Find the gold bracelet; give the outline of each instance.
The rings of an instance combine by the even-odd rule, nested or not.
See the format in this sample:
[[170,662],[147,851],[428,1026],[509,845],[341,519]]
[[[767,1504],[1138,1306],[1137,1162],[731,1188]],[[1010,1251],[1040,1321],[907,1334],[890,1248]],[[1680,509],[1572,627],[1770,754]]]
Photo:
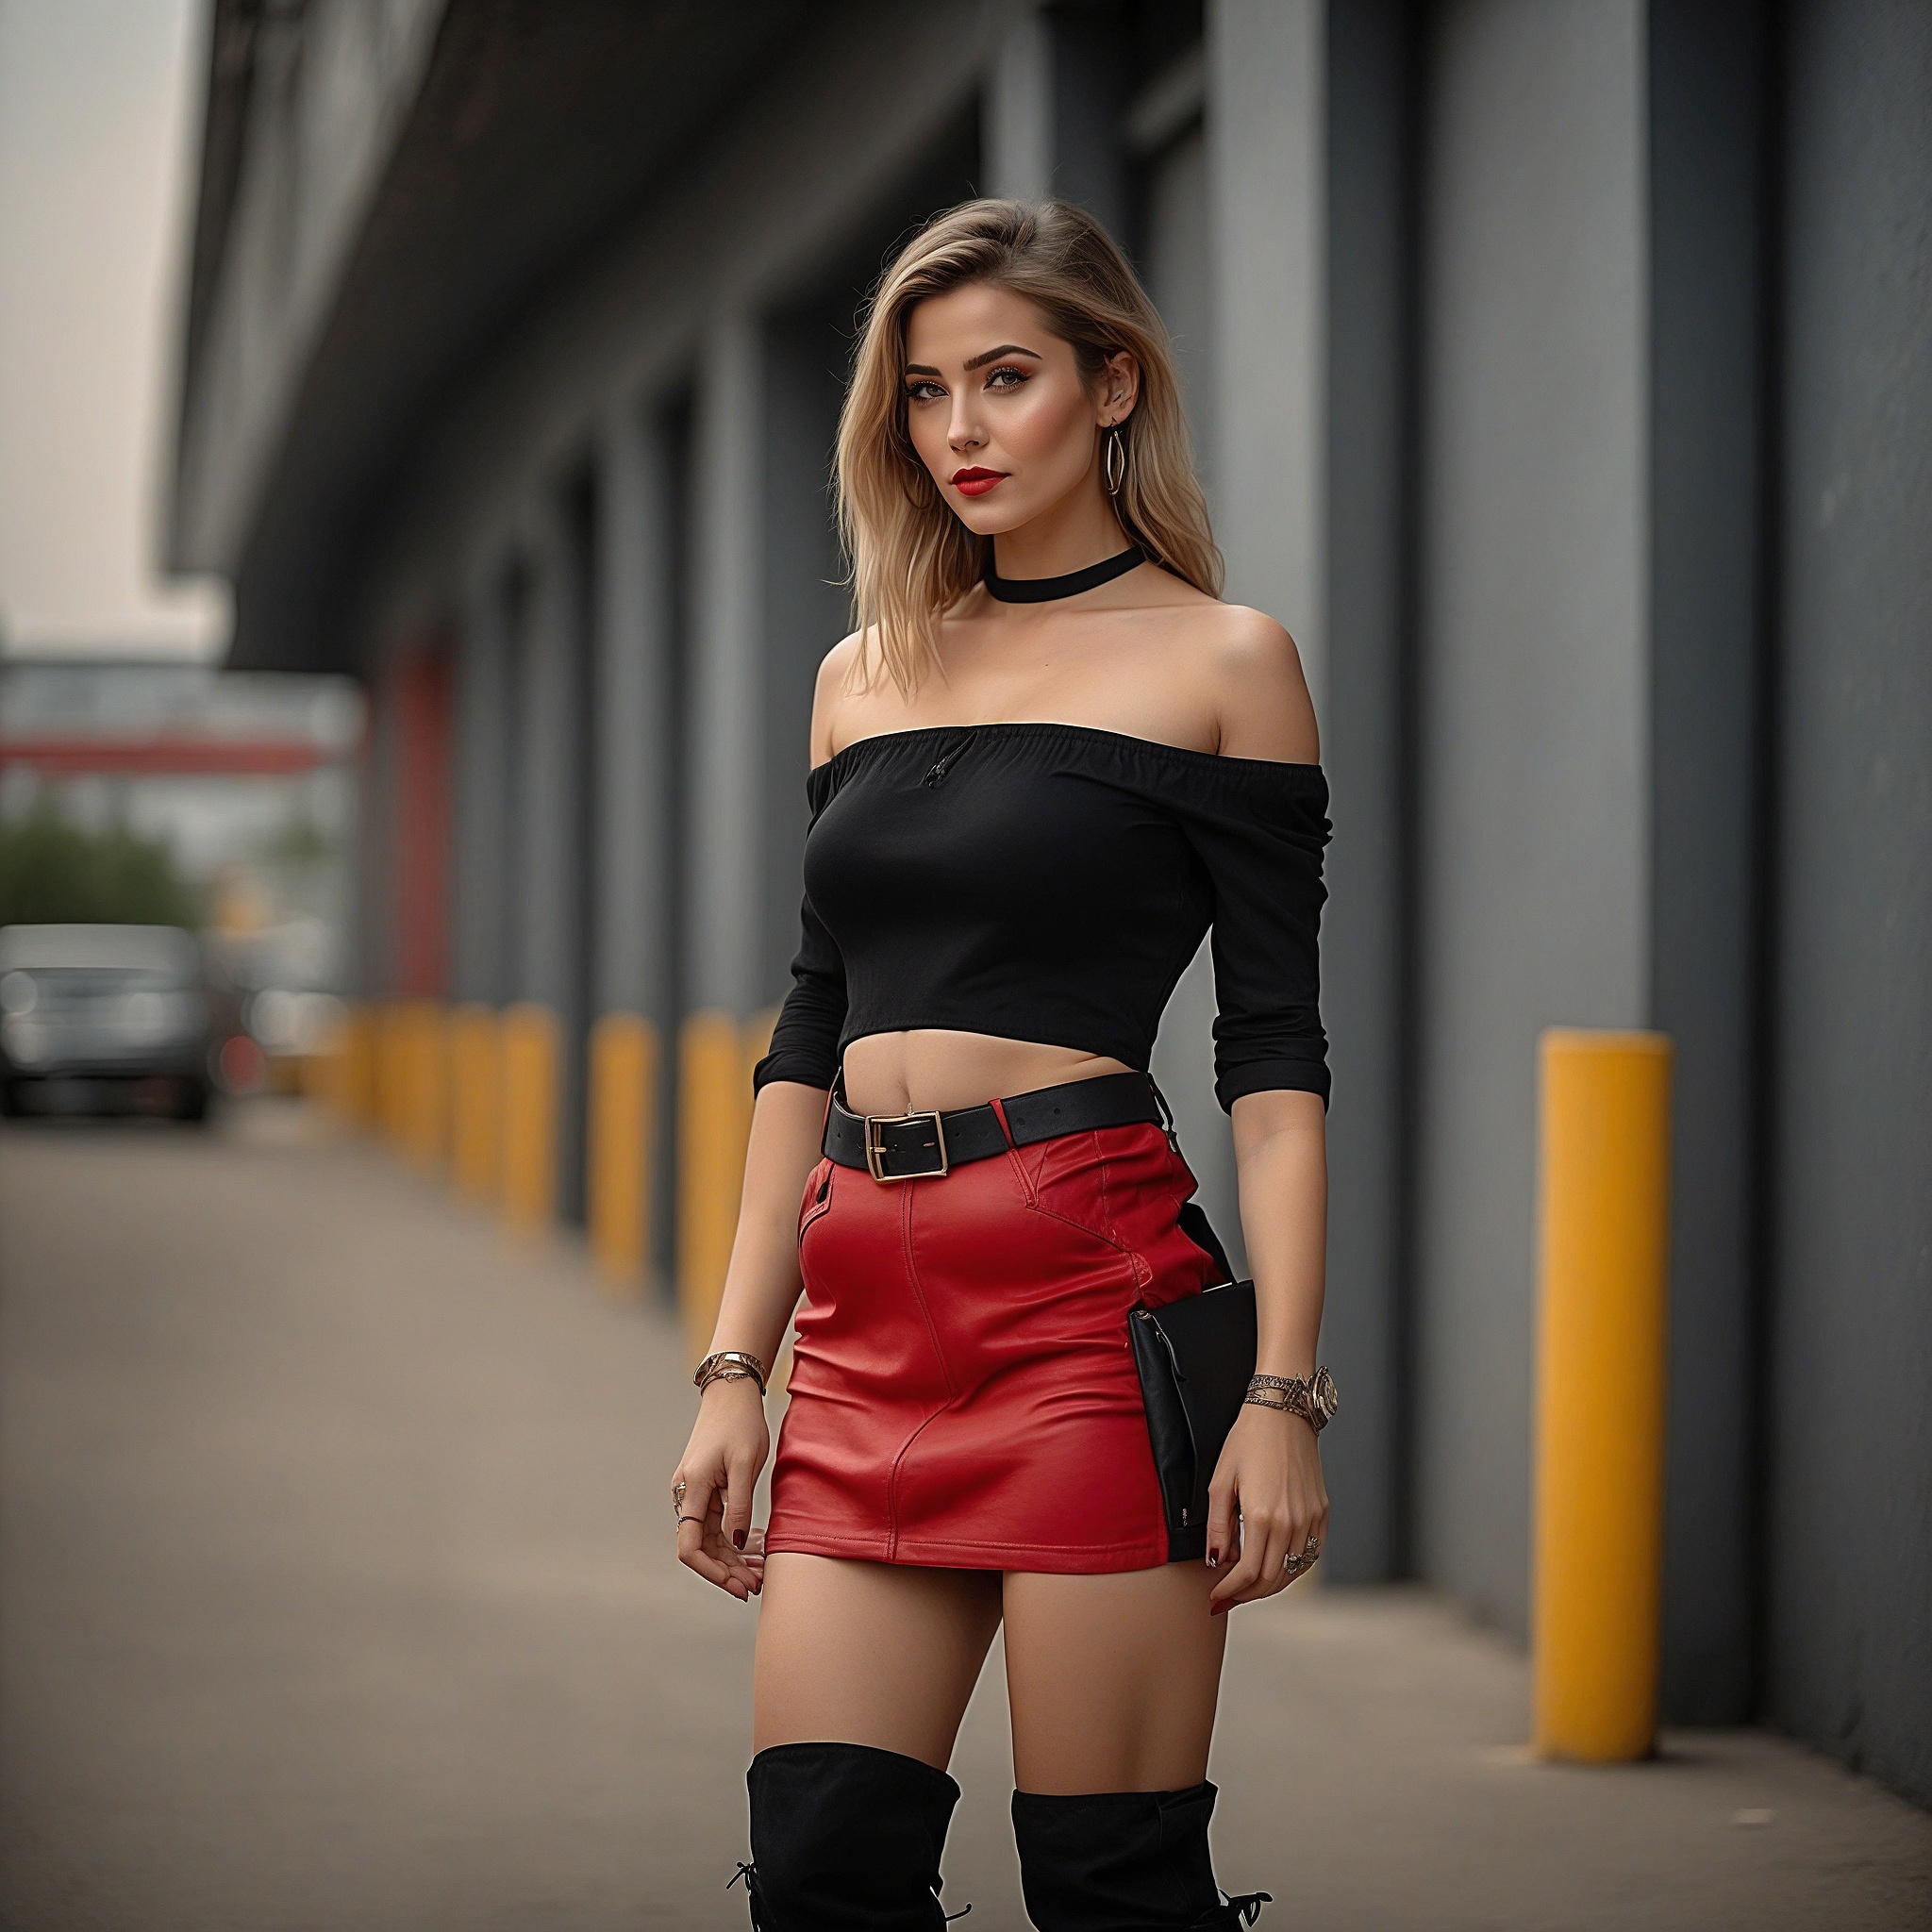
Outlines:
[[770,1373],[760,1358],[746,1351],[725,1350],[710,1354],[698,1366],[693,1377],[694,1385],[702,1393],[713,1381],[749,1379],[756,1381],[761,1397],[767,1392]]
[[1338,1406],[1334,1382],[1325,1367],[1320,1367],[1309,1380],[1257,1374],[1251,1377],[1243,1403],[1302,1417],[1318,1435],[1333,1416]]

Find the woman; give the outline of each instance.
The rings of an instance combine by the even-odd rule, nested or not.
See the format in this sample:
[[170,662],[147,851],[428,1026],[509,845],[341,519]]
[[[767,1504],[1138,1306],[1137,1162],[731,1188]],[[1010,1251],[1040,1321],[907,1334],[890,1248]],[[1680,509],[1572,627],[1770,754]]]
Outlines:
[[[1313,713],[1293,643],[1277,623],[1217,599],[1220,574],[1161,325],[1119,249],[1075,207],[978,200],[936,219],[901,253],[873,299],[840,432],[838,475],[859,625],[823,662],[812,718],[803,945],[757,1089],[741,1216],[694,1429],[675,1482],[680,1559],[742,1601],[761,1593],[751,1792],[753,1922],[768,1929],[940,1926],[940,1850],[958,1790],[944,1767],[992,1637],[1004,1624],[1017,1782],[1013,1808],[1028,1914],[1041,1930],[1251,1924],[1266,1893],[1224,1901],[1208,1859],[1208,1754],[1228,1608],[1275,1593],[1317,1557],[1328,1510],[1315,1438],[1331,1404],[1314,1381],[1323,1287],[1326,1073],[1314,960],[1325,799]],[[1187,1199],[1195,1189],[1145,1070],[1160,1008],[1212,923],[1219,1098],[1231,1112],[1259,1325],[1257,1376],[1215,1469],[1207,1531],[1170,1531],[1127,1333],[1130,1308],[1195,1294],[1224,1278]],[[803,1286],[793,1365],[762,1545],[751,1528],[753,1487],[768,1451],[763,1384]]]

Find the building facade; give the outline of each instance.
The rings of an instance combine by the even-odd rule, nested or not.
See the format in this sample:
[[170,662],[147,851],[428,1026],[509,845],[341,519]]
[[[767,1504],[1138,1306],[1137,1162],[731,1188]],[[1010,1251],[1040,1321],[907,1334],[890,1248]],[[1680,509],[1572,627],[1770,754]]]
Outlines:
[[[697,1322],[723,1269],[753,1055],[794,944],[810,684],[846,616],[825,476],[855,314],[881,262],[922,218],[974,192],[1081,199],[1129,246],[1174,334],[1233,596],[1286,622],[1309,668],[1335,802],[1324,998],[1336,1074],[1328,1356],[1348,1400],[1329,1454],[1339,1575],[1424,1577],[1522,1637],[1529,1571],[1537,1037],[1547,1024],[1660,1028],[1677,1046],[1664,1702],[1679,1722],[1770,1721],[1932,1797],[1932,10],[1881,0],[1094,0],[1094,4],[327,0],[275,10],[216,0],[173,506],[173,562],[233,579],[238,667],[351,671],[370,688],[359,994],[395,1015],[396,1061],[438,1091],[411,1114],[416,1145],[525,1218],[583,1218],[613,1269],[675,1282]],[[1208,1083],[1211,988],[1198,960],[1178,992],[1156,1058],[1216,1221],[1233,1223],[1231,1148]]]

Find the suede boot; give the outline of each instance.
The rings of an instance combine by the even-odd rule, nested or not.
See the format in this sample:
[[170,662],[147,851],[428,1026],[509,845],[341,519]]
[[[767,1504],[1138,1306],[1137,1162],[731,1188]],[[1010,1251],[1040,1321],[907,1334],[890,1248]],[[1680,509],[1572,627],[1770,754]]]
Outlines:
[[748,1773],[753,1863],[742,1871],[750,1892],[752,1924],[760,1932],[936,1932],[946,1921],[939,1901],[941,1852],[960,1789],[948,1774],[914,1758],[876,1748],[834,1742],[803,1742],[766,1749],[756,1756]]
[[1207,1782],[1183,1790],[1058,1796],[1015,1792],[1013,1813],[1026,1908],[1037,1932],[1228,1932],[1253,1924],[1269,1896],[1265,1891],[1224,1900],[1213,1876],[1208,1836],[1217,1788]]

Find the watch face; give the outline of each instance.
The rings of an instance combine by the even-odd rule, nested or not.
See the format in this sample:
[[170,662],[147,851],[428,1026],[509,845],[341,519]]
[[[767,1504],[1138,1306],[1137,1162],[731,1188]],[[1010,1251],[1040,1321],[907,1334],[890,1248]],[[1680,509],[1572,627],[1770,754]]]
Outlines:
[[1327,1369],[1324,1367],[1318,1369],[1310,1389],[1310,1404],[1323,1425],[1332,1419],[1339,1406],[1339,1398],[1336,1386]]

